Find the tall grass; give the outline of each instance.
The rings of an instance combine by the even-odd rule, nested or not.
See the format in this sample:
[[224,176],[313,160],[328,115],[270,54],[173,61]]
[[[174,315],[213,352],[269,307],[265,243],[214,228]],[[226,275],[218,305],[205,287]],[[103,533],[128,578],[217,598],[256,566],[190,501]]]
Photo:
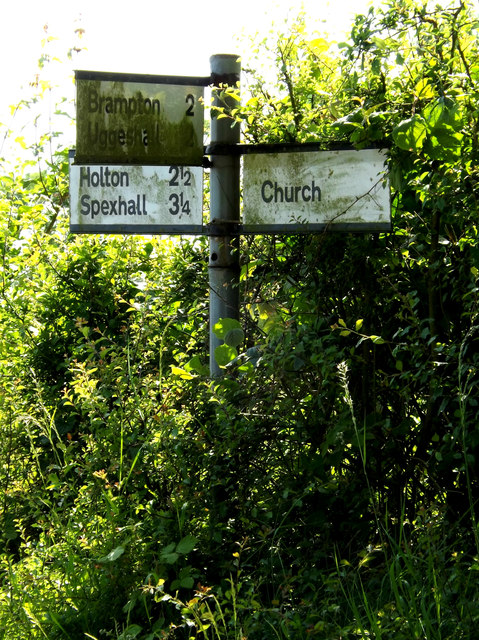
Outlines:
[[[340,363],[339,375],[344,391],[344,401],[348,406],[356,435],[363,470],[370,495],[370,501],[377,523],[378,546],[370,546],[359,557],[355,565],[341,558],[339,552],[335,553],[336,569],[341,591],[353,622],[348,629],[353,638],[399,640],[453,640],[476,637],[479,618],[479,553],[472,558],[462,549],[464,530],[457,526],[457,539],[452,536],[440,504],[432,504],[419,510],[415,520],[410,523],[403,508],[399,522],[393,528],[388,521],[379,522],[375,506],[376,499],[368,478],[366,436],[359,433],[352,398],[349,392],[346,363]],[[478,551],[478,536],[469,469],[470,461],[467,453],[466,414],[466,399],[473,392],[472,371],[463,362],[464,349],[462,347],[459,359],[459,414],[467,489],[470,503],[469,508],[475,543]]]

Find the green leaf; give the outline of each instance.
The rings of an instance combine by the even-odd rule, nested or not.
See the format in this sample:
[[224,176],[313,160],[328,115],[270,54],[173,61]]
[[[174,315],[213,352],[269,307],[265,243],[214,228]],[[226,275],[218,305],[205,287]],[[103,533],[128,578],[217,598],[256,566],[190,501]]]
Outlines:
[[217,363],[220,367],[224,367],[228,364],[238,356],[236,349],[226,344],[218,346],[215,350],[215,359]]
[[183,555],[187,554],[193,550],[198,541],[196,537],[189,535],[181,539],[180,541],[176,546],[176,552]]
[[241,329],[241,324],[238,320],[231,318],[220,318],[215,324],[213,328],[213,332],[215,336],[222,340],[225,340],[225,336],[231,331],[235,329]]
[[397,145],[401,148],[405,150],[417,152],[420,151],[425,141],[427,132],[427,124],[420,114],[403,121],[393,129],[393,137]]
[[326,52],[330,47],[330,45],[328,41],[323,38],[317,38],[312,40],[308,43],[312,51],[313,50],[316,55]]
[[97,560],[100,563],[114,562],[115,561],[125,552],[125,548],[122,546],[118,546],[108,554]]
[[357,109],[346,116],[339,119],[333,124],[334,129],[340,134],[349,134],[353,132],[356,128],[363,128],[364,116],[362,109]]
[[416,84],[415,89],[415,93],[418,98],[422,100],[426,100],[434,98],[436,95],[434,87],[429,82],[427,78],[423,78]]
[[452,129],[447,130],[444,126],[442,129],[436,128],[433,133],[433,137],[435,137],[441,147],[450,150],[455,150],[459,148],[461,144],[463,136],[456,135]]
[[298,371],[302,369],[303,368],[305,364],[304,360],[296,356],[294,356],[292,365],[293,371]]
[[166,553],[162,552],[161,555],[162,560],[168,564],[174,564],[178,559],[180,557],[178,553],[173,552],[169,553]]
[[195,355],[194,357],[190,359],[187,365],[187,369],[195,372],[202,376],[206,376],[209,374],[209,370],[207,366],[202,363],[199,355]]
[[373,341],[374,344],[384,344],[386,341],[381,337],[376,335],[372,335],[368,337]]
[[133,625],[130,625],[122,632],[120,636],[118,636],[118,640],[132,640],[138,636],[141,632],[142,631],[142,627],[136,624],[131,624]]
[[182,379],[187,380],[194,378],[194,376],[189,372],[182,368],[172,365],[171,366],[171,370],[173,375],[177,375],[178,376]]
[[442,97],[430,103],[424,108],[423,113],[424,118],[430,130],[433,131],[437,128],[441,129],[444,127],[450,128],[457,133],[463,128],[464,124],[462,115],[458,104],[450,98],[444,98]]
[[224,341],[228,346],[233,347],[238,347],[244,340],[244,331],[240,328],[235,328],[230,330],[225,334]]
[[190,576],[181,579],[180,584],[181,587],[189,589],[193,588],[194,584],[194,578]]
[[162,560],[168,564],[173,564],[179,559],[179,554],[174,551],[175,547],[175,543],[173,542],[168,545],[160,552],[160,556]]

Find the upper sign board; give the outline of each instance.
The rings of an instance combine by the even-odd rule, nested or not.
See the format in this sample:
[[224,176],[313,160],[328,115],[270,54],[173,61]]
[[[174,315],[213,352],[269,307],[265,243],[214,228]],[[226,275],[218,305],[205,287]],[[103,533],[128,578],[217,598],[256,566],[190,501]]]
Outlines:
[[123,74],[81,71],[76,71],[77,103],[77,132],[75,164],[108,164],[171,165],[200,166],[203,160],[203,136],[204,114],[203,95],[206,79]]
[[75,233],[197,234],[202,232],[203,171],[201,167],[186,167],[177,165],[155,167],[150,165],[86,165],[70,164],[70,230]]
[[385,153],[377,149],[256,154],[245,155],[243,170],[243,232],[248,233],[282,233],[319,231],[327,228],[346,231],[386,231],[390,229],[390,196],[389,183],[385,167],[386,159]]

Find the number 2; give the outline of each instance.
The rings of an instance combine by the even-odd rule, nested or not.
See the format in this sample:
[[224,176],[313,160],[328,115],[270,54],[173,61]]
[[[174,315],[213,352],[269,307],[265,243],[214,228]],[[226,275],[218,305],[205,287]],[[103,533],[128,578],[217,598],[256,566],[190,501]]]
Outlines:
[[189,116],[194,116],[194,105],[195,99],[193,95],[192,94],[188,94],[185,101],[189,106],[187,110],[186,111],[186,115]]
[[173,173],[173,177],[169,180],[169,185],[172,186],[178,186],[179,167],[177,166],[170,166],[169,171],[170,175],[171,174]]

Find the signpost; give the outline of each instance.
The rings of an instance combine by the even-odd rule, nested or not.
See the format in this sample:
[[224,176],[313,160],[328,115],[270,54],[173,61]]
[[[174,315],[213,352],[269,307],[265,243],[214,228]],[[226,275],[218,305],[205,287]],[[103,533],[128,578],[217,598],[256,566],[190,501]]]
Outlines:
[[203,137],[204,121],[203,88],[211,80],[203,78],[172,77],[80,71],[75,72],[77,91],[77,142],[75,156],[75,163],[110,163],[150,165],[173,165],[177,164],[201,166],[203,161]]
[[[203,147],[203,87],[210,84],[215,87],[238,86],[241,68],[237,55],[211,56],[211,76],[207,78],[170,77],[77,71],[77,144],[70,163],[71,231],[77,233],[205,234],[210,236],[209,270],[210,302],[210,376],[220,375],[221,371],[213,353],[221,341],[214,335],[213,328],[220,318],[239,318],[239,233],[309,233],[332,229],[344,231],[386,231],[390,229],[389,183],[385,167],[386,155],[378,149],[313,151],[309,145],[296,145],[295,150],[285,147],[277,154],[277,145],[239,145],[239,124],[228,118],[217,118],[213,108],[211,119],[211,144],[205,151]],[[210,223],[206,228],[202,222],[203,182],[202,164],[210,168]],[[228,110],[240,106],[235,93],[213,91],[214,107]],[[243,224],[240,219],[240,155],[244,155],[243,175],[244,191]]]
[[346,150],[245,155],[243,170],[243,233],[287,233],[320,231],[330,227],[340,231],[386,231],[390,229],[389,183],[385,170],[386,157],[383,151],[376,149],[352,150]]
[[[239,278],[240,274],[239,247],[239,238],[233,233],[240,220],[240,159],[238,155],[212,153],[210,157],[211,166],[210,173],[210,224],[215,228],[210,237],[209,268],[209,288],[210,302],[209,309],[210,329],[209,338],[210,360],[210,373],[212,377],[220,375],[221,370],[214,356],[216,348],[223,342],[214,334],[213,327],[222,318],[239,319]],[[227,84],[234,86],[240,81],[241,64],[236,55],[216,55],[210,59],[212,76]],[[211,122],[211,145],[222,144],[234,146],[240,142],[240,128],[237,122],[233,124],[229,118],[218,118],[213,110]],[[214,106],[231,110],[238,106],[238,100],[233,96],[221,96],[214,92]]]
[[70,230],[75,233],[176,234],[174,233],[197,234],[202,232],[203,192],[203,171],[201,167],[132,165],[84,165],[70,164],[70,203],[71,207]]

